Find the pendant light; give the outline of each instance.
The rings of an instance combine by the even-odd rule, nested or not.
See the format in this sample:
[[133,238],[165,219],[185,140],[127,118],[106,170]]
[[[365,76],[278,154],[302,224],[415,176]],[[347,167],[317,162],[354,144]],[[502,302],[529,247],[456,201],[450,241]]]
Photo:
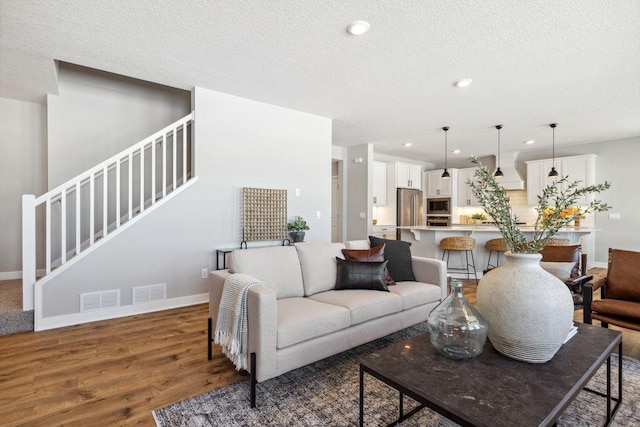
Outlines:
[[501,170],[500,165],[500,131],[502,127],[502,125],[496,125],[495,127],[498,131],[498,141],[497,162],[497,166],[496,170],[493,177],[500,178],[504,176],[504,174]]
[[557,178],[559,175],[555,168],[555,129],[557,125],[557,123],[553,123],[549,125],[552,129],[553,134],[552,139],[552,167],[548,175],[549,178]]
[[447,132],[449,129],[449,127],[444,127],[442,128],[445,133],[445,162],[443,174],[442,173],[441,178],[445,179],[449,179],[450,178],[450,174],[447,170]]

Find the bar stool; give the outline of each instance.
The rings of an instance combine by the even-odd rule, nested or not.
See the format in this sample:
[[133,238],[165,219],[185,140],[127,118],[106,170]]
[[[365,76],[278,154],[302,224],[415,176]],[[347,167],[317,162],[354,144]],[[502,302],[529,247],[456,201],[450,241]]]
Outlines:
[[568,246],[571,244],[569,239],[557,238],[552,238],[548,240],[547,245],[548,246]]
[[[496,239],[491,239],[486,242],[485,247],[489,252],[488,260],[487,265],[485,272],[500,265],[500,254],[508,251],[508,247],[504,238],[494,238]],[[492,255],[495,251],[496,255],[496,259],[495,264],[491,264]]]
[[[471,272],[472,271],[477,284],[478,283],[473,252],[476,242],[474,238],[468,237],[446,237],[441,240],[439,245],[441,250],[443,250],[442,260],[444,261],[446,255],[447,271],[466,273],[469,280]],[[465,253],[465,259],[466,267],[449,267],[449,256],[451,252]],[[469,263],[469,253],[471,256],[471,263]]]

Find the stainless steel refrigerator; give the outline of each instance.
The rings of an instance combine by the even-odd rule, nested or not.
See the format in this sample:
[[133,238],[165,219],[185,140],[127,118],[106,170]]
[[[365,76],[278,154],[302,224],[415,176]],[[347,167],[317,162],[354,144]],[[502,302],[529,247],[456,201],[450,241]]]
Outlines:
[[[422,191],[413,189],[397,189],[397,206],[396,210],[397,222],[397,227],[406,226],[419,226],[424,225],[423,204],[423,195]],[[400,229],[397,232],[397,238],[400,239]]]

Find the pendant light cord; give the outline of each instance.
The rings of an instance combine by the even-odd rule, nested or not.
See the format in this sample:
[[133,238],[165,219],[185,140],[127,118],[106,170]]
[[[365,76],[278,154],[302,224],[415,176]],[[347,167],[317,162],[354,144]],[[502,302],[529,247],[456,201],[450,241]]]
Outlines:
[[500,136],[502,125],[497,125],[496,128],[498,131],[498,163],[497,167],[500,168],[501,164],[500,157]]
[[447,149],[448,151],[447,145],[447,134],[448,128],[444,128],[445,132],[445,166],[444,168],[446,171],[447,167]]
[[449,127],[443,127],[442,129],[444,130],[445,134],[445,162],[444,169],[443,173],[441,177],[444,179],[446,179],[450,178],[450,175],[447,170],[447,153],[448,149],[447,132],[449,129]]
[[[555,163],[555,129],[556,125],[554,124],[551,125],[552,129],[552,162]],[[555,164],[551,165],[554,166],[554,165]]]
[[556,171],[555,166],[555,129],[557,125],[557,123],[553,123],[549,125],[552,129],[552,166],[551,170],[548,175],[548,177],[553,178],[559,177],[559,173]]

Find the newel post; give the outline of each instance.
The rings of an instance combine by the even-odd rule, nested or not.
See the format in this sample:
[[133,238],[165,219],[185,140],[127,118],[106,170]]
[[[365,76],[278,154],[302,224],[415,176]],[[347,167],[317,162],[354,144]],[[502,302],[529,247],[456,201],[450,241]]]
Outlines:
[[23,310],[30,310],[34,309],[34,288],[36,280],[36,217],[35,196],[28,194],[22,196],[22,268],[23,290]]

